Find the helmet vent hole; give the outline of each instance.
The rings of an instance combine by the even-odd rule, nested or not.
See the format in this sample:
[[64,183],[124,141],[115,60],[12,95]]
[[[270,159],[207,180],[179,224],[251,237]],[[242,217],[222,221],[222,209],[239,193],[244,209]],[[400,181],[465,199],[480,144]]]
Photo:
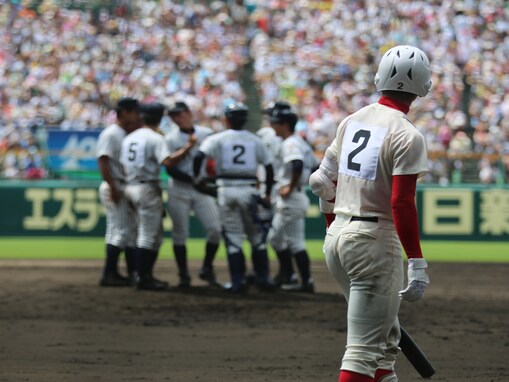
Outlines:
[[412,69],[410,68],[407,74],[407,75],[411,81],[412,79]]
[[408,58],[410,59],[414,58],[415,54],[415,52],[412,52],[411,56]]
[[397,72],[396,67],[394,67],[392,72],[391,74],[391,78],[392,78],[397,75]]
[[421,60],[424,61],[425,61],[423,56],[421,53],[420,57],[421,55]]
[[400,53],[398,49],[397,53],[396,53],[398,57],[400,57]]

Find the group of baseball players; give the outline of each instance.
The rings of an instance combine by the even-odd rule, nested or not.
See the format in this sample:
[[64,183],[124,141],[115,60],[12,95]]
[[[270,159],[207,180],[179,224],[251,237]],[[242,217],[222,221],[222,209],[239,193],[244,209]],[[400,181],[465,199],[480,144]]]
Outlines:
[[[186,241],[189,235],[189,219],[192,211],[205,228],[207,237],[203,264],[198,277],[212,286],[220,286],[216,278],[213,263],[221,241],[225,243],[231,281],[223,286],[228,292],[244,294],[252,283],[265,292],[280,288],[287,291],[314,292],[309,259],[305,246],[304,221],[309,202],[305,189],[311,173],[319,164],[308,144],[294,132],[299,118],[287,102],[279,102],[265,111],[270,121],[272,134],[259,136],[244,129],[248,119],[248,108],[240,102],[229,104],[224,111],[225,131],[214,133],[212,129],[194,124],[192,110],[183,102],[177,102],[168,109],[160,103],[141,104],[134,98],[121,98],[116,107],[117,123],[106,128],[99,137],[97,155],[103,180],[100,189],[100,197],[106,211],[106,259],[100,286],[133,286],[141,290],[166,290],[169,284],[154,277],[154,268],[163,237],[163,219],[167,210],[173,223],[172,238],[179,279],[178,287],[184,288],[192,286],[188,267]],[[279,270],[275,277],[270,276],[267,249],[267,240],[273,246],[279,258]],[[165,168],[169,176],[167,209],[163,204],[160,182],[161,167]],[[177,127],[164,136],[160,131],[159,125],[167,113]],[[243,243],[246,238],[251,246],[252,272],[247,271]],[[120,252],[125,254],[128,276],[121,275],[118,269]],[[300,282],[293,266],[294,260],[300,275]]]
[[[193,125],[192,113],[184,103],[177,103],[168,112],[179,128],[165,137],[156,132],[164,111],[163,105],[156,104],[140,107],[134,99],[122,99],[117,106],[118,124],[108,127],[101,135],[98,152],[99,164],[104,180],[100,189],[107,216],[106,249],[107,257],[101,285],[136,285],[138,289],[165,289],[167,284],[154,278],[153,269],[162,236],[162,202],[159,184],[160,166],[164,164],[170,176],[168,210],[173,221],[173,242],[181,286],[190,286],[185,247],[190,209],[194,211],[207,230],[206,254],[199,278],[216,285],[213,260],[222,236],[226,246],[231,282],[226,290],[242,293],[252,281],[262,290],[273,290],[277,285],[287,290],[314,292],[314,287],[304,240],[304,216],[309,203],[304,188],[309,183],[314,194],[320,198],[320,209],[326,216],[327,230],[323,249],[328,268],[342,290],[348,302],[347,343],[338,382],[398,382],[394,368],[400,337],[398,314],[401,301],[418,301],[430,283],[420,245],[415,197],[417,179],[427,171],[427,156],[425,140],[407,116],[412,103],[429,92],[431,85],[430,63],[424,51],[411,46],[396,46],[383,54],[375,79],[376,88],[382,95],[379,101],[363,108],[343,120],[321,163],[317,163],[307,143],[294,132],[298,116],[287,102],[278,102],[265,111],[272,127],[262,128],[256,135],[244,130],[248,115],[247,106],[235,102],[225,109],[226,131],[214,134],[208,129]],[[273,279],[269,275],[267,240],[276,252],[279,262],[279,271]],[[253,274],[248,276],[242,243],[246,237],[252,247]],[[130,278],[120,276],[117,269],[118,256],[123,249]],[[404,289],[403,248],[408,258],[408,284]],[[300,282],[295,282],[294,261],[300,275]],[[208,186],[209,179],[214,177],[217,189]],[[143,124],[138,121],[139,109]]]

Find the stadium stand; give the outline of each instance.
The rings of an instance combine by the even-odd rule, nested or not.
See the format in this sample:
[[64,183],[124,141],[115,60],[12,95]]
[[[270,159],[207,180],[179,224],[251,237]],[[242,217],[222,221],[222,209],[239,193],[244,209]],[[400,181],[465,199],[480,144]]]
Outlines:
[[4,1],[0,6],[0,29],[4,42],[0,47],[0,168],[2,177],[44,177],[44,164],[37,140],[42,126],[55,126],[67,130],[99,128],[115,120],[110,106],[121,96],[129,94],[145,101],[156,99],[169,103],[181,98],[192,106],[200,123],[221,129],[220,110],[230,99],[244,99],[255,110],[278,99],[287,99],[297,107],[302,123],[297,127],[319,154],[323,151],[334,134],[337,124],[345,115],[377,98],[372,84],[378,58],[391,44],[417,44],[427,52],[432,62],[434,89],[427,98],[419,101],[411,116],[426,138],[430,154],[431,173],[424,181],[446,185],[450,183],[502,183],[506,181],[509,163],[509,9],[503,0],[475,1],[359,1],[299,0],[201,2],[120,0],[107,2],[81,1],[82,10],[63,5],[74,1],[43,0],[39,1]]

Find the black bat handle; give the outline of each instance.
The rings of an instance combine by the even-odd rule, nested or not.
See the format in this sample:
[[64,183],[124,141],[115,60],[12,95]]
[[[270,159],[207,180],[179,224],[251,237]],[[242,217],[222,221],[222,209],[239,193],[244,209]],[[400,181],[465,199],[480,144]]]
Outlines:
[[401,337],[399,345],[403,353],[412,365],[418,372],[423,378],[429,378],[434,375],[436,370],[430,361],[406,331],[401,326]]

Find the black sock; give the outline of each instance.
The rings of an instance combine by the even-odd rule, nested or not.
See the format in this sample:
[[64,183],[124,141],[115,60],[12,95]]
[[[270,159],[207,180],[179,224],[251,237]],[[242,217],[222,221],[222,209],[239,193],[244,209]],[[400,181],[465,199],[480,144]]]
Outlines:
[[137,271],[140,278],[146,278],[151,275],[151,270],[153,266],[153,251],[147,249],[141,248],[136,248],[135,263],[135,267]]
[[213,262],[214,260],[219,247],[219,243],[214,243],[206,242],[205,256],[202,267],[205,269],[212,269],[213,267]]
[[277,252],[277,256],[279,260],[280,266],[280,273],[284,276],[288,277],[289,278],[294,272],[292,257],[291,253],[289,249],[285,249],[287,250],[279,251]]
[[188,274],[187,259],[187,253],[186,246],[184,245],[173,245],[173,247],[175,258],[178,268],[180,277],[189,275]]
[[135,255],[136,249],[131,247],[127,247],[124,252],[125,252],[125,258],[127,270],[129,275],[133,274],[136,270],[135,263]]
[[269,273],[269,265],[267,251],[266,249],[260,249],[256,250],[253,250],[252,254],[252,258],[255,274],[258,280],[266,281],[268,277]]
[[104,270],[104,274],[117,273],[118,271],[118,262],[119,256],[121,252],[121,248],[118,247],[107,243],[106,248],[106,256]]
[[307,284],[308,283],[311,276],[310,273],[310,264],[309,257],[306,250],[304,250],[294,254],[298,269],[301,276],[302,285],[303,284]]
[[148,266],[147,264],[148,270],[148,274],[152,276],[153,276],[153,270],[158,257],[158,251],[154,251],[150,250],[148,254]]
[[232,284],[234,288],[240,287],[245,277],[246,267],[244,254],[241,251],[237,252],[228,254],[228,262],[231,279]]

